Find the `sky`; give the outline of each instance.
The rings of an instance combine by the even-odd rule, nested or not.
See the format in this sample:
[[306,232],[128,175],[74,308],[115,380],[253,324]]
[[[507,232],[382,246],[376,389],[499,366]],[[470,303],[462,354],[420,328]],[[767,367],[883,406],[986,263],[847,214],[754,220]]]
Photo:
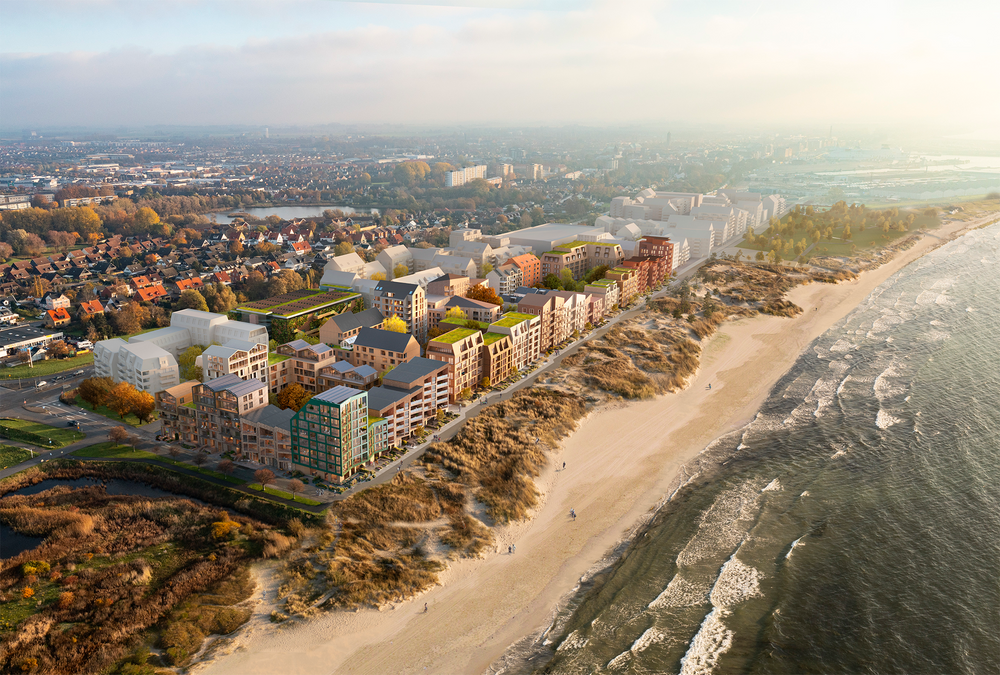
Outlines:
[[1000,132],[1000,42],[996,38],[1000,1],[863,0],[723,0],[680,2],[613,0],[440,0],[436,2],[342,2],[338,0],[0,0],[0,129],[154,125],[245,125],[400,124],[526,126],[667,124],[676,122],[735,126],[866,123],[934,126],[958,135]]

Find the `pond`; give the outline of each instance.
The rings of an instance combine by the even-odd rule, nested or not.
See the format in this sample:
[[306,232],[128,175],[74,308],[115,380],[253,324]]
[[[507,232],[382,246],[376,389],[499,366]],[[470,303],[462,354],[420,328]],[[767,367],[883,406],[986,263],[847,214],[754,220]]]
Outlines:
[[[59,486],[78,488],[103,485],[108,495],[131,495],[152,498],[161,498],[165,497],[186,499],[196,503],[208,506],[205,502],[185,495],[180,495],[158,488],[141,483],[118,479],[101,479],[86,477],[75,479],[50,479],[10,492],[4,496],[17,495],[35,495]],[[0,559],[13,557],[42,543],[45,538],[21,534],[0,522]],[[0,498],[1,505],[4,498]]]

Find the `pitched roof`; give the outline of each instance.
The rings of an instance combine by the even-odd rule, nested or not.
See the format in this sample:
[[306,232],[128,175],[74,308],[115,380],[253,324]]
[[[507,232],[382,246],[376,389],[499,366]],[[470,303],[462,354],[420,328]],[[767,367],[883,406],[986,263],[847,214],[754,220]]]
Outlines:
[[81,311],[88,315],[100,313],[103,313],[104,309],[99,300],[96,299],[89,302],[81,302],[80,307]]
[[47,313],[53,321],[69,321],[71,317],[68,312],[65,308],[58,308],[54,310],[48,310]]
[[253,410],[243,415],[243,419],[256,423],[289,431],[291,418],[295,416],[295,411],[291,409],[282,409],[269,403],[268,405]]
[[360,327],[372,327],[380,324],[384,321],[384,317],[378,309],[372,308],[357,313],[346,312],[331,318],[330,321],[342,332],[350,331]]
[[409,344],[411,340],[415,340],[412,335],[405,333],[400,333],[366,327],[362,327],[354,341],[354,347],[363,346],[370,347],[374,349],[381,349],[390,350],[396,352],[404,352]]
[[341,403],[365,392],[341,385],[338,385],[313,397],[311,401],[319,400],[330,403]]
[[426,376],[436,371],[447,367],[447,363],[442,361],[420,357],[415,357],[397,366],[384,375],[383,379],[394,381],[409,382]]

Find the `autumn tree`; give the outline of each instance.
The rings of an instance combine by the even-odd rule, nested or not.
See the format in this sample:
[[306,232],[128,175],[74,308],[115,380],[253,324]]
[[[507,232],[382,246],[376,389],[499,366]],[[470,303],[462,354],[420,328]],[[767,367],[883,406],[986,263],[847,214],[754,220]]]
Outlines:
[[139,332],[148,314],[148,310],[135,302],[130,302],[118,311],[109,313],[111,325],[118,335],[131,335]]
[[78,387],[78,391],[81,398],[86,402],[90,404],[95,411],[98,406],[105,404],[112,389],[115,385],[113,380],[108,377],[91,377],[82,381]]
[[69,349],[68,345],[62,340],[56,340],[48,344],[47,351],[48,349],[49,354],[58,358],[68,355]]
[[406,322],[395,314],[393,314],[384,321],[383,325],[383,329],[388,331],[400,333],[408,333]]
[[376,272],[371,275],[370,279],[372,280],[379,281],[386,280],[386,276],[384,273],[380,272]]
[[304,491],[305,487],[304,483],[298,479],[293,479],[289,481],[288,486],[289,491],[293,493],[293,501],[298,494]]
[[285,409],[299,410],[312,398],[312,394],[304,389],[300,384],[291,384],[280,391],[277,395],[277,403],[280,408]]
[[132,385],[127,382],[120,382],[114,386],[108,394],[106,405],[110,409],[119,414],[120,418],[124,419],[125,415],[132,411],[137,393],[136,389]]
[[137,391],[134,397],[132,407],[132,411],[141,421],[150,421],[152,414],[155,409],[155,398],[149,392],[143,391]]
[[470,288],[466,294],[467,298],[474,300],[485,302],[496,305],[503,306],[503,301],[493,288],[480,284]]
[[123,444],[129,435],[127,430],[123,427],[117,426],[110,429],[107,435],[109,440],[117,445]]
[[261,491],[265,491],[267,485],[275,483],[275,475],[270,469],[260,469],[254,472],[255,481],[261,485]]
[[195,290],[190,289],[182,291],[178,300],[175,305],[175,310],[192,309],[203,311],[209,311],[205,298],[201,293]]
[[208,457],[206,453],[200,450],[195,456],[193,460],[196,465],[200,467],[204,465],[208,461]]
[[202,293],[204,299],[210,311],[221,314],[225,314],[237,306],[238,302],[235,294],[229,286],[219,283],[206,285]]
[[232,473],[235,469],[235,464],[231,460],[227,459],[222,459],[217,466],[217,470],[222,473],[228,475]]
[[0,262],[6,261],[8,259],[13,255],[13,248],[8,244],[0,241]]
[[409,270],[406,264],[397,264],[393,270],[393,277],[398,278],[406,276],[409,274]]
[[230,242],[229,247],[229,252],[237,256],[243,253],[244,247],[242,243],[237,239],[235,239]]
[[352,243],[348,241],[344,241],[337,244],[334,250],[334,256],[340,256],[348,254],[354,252],[354,247]]
[[446,312],[446,319],[455,319],[464,321],[468,319],[467,313],[458,306],[449,308]]

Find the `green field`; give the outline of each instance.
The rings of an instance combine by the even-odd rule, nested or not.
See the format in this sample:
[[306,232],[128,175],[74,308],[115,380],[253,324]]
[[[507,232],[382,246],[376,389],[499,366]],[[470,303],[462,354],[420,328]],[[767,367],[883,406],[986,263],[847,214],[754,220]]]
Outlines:
[[[304,497],[295,496],[291,493],[270,486],[266,486],[266,493],[286,499],[295,501],[312,506],[317,506],[321,504],[320,502]],[[261,487],[259,483],[254,483],[247,486],[253,489],[259,491]]]
[[94,356],[92,351],[79,356],[63,359],[52,359],[36,363],[30,367],[26,364],[19,365],[12,368],[4,368],[0,373],[0,378],[5,379],[36,377],[42,377],[68,371],[80,369],[93,364]]
[[[92,409],[91,405],[85,401],[78,395],[75,400],[76,405],[89,412],[93,412],[120,423],[135,427],[141,426],[145,423],[132,413],[128,413],[123,419],[114,411],[105,406],[97,406],[96,410]],[[153,412],[151,421],[158,419],[158,412]]]
[[[0,427],[16,430],[30,434],[34,434],[36,438],[15,438],[11,440],[18,440],[45,448],[61,448],[86,438],[84,433],[71,428],[58,428],[27,420],[15,419],[1,419]],[[48,438],[52,440],[51,444],[47,443]]]
[[16,465],[32,457],[32,453],[28,450],[19,447],[4,445],[0,445],[0,469]]
[[119,445],[112,442],[105,442],[82,448],[71,453],[72,456],[83,458],[147,459],[155,460],[164,464],[179,467],[221,480],[236,485],[246,484],[244,480],[212,470],[192,465],[144,450],[134,450],[130,445]]

